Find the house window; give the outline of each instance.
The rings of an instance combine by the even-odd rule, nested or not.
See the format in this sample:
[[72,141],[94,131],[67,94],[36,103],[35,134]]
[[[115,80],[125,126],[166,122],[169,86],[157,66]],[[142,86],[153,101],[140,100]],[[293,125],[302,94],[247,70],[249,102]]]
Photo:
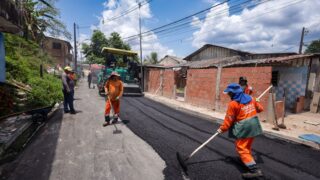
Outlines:
[[279,77],[279,71],[273,71],[272,73],[272,77],[271,81],[272,85],[276,87],[277,85],[278,87]]
[[53,42],[52,44],[52,48],[55,49],[61,49],[61,43],[59,43]]

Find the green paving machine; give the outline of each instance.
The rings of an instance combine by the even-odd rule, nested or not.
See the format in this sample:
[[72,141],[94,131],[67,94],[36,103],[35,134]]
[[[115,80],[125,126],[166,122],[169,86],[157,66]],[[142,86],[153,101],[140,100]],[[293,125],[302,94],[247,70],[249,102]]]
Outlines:
[[111,73],[115,71],[120,75],[121,79],[124,84],[124,91],[123,96],[143,96],[141,85],[141,77],[139,77],[141,70],[141,65],[134,59],[137,59],[137,54],[136,52],[120,49],[105,47],[101,50],[105,56],[105,63],[104,67],[101,71],[98,76],[98,89],[100,95],[104,95],[104,86]]

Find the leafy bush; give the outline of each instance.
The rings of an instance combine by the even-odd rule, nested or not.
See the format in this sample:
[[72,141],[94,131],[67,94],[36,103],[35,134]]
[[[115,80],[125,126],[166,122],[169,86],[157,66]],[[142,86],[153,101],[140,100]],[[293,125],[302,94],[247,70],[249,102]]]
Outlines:
[[43,64],[43,67],[46,67],[52,63],[52,57],[42,52],[40,47],[35,43],[31,41],[27,41],[24,39],[18,36],[7,34],[5,34],[6,61],[6,70],[7,80],[14,80],[30,85],[32,88],[32,92],[27,94],[28,100],[28,105],[34,107],[50,105],[54,102],[61,101],[63,96],[62,93],[61,81],[57,78],[44,72],[43,78],[40,77],[40,64]]
[[30,103],[35,106],[48,105],[52,104],[53,102],[57,102],[62,100],[63,97],[61,89],[61,81],[55,77],[51,75],[45,74],[43,78],[37,77],[35,77],[29,78],[28,84],[32,85],[32,90],[30,94],[28,94],[28,98]]

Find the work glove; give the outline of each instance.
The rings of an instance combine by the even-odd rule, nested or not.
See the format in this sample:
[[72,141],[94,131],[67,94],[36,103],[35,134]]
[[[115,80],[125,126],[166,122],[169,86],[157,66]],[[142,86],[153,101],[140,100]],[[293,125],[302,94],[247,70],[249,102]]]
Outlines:
[[223,133],[221,132],[223,131],[219,128],[216,132],[219,134]]
[[260,99],[258,98],[255,99],[256,102],[260,102]]

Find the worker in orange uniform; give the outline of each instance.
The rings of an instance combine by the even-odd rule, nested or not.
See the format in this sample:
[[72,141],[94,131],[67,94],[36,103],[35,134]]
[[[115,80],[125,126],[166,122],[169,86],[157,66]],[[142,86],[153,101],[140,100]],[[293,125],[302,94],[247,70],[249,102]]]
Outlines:
[[114,115],[115,117],[113,121],[113,122],[117,122],[118,120],[119,115],[120,111],[120,97],[122,96],[123,92],[123,84],[118,73],[114,72],[112,72],[110,76],[105,85],[105,92],[108,99],[107,98],[105,109],[105,122],[102,126],[106,126],[110,124],[110,116],[111,104],[112,106],[114,111]]
[[242,88],[244,93],[249,95],[253,95],[253,87],[248,85],[248,82],[246,77],[240,77],[239,79],[239,83]]
[[263,176],[261,169],[257,167],[256,163],[252,155],[251,147],[254,139],[258,135],[262,134],[262,130],[257,114],[263,111],[263,107],[250,96],[244,93],[240,85],[236,83],[230,83],[224,91],[224,93],[230,95],[231,101],[228,105],[227,112],[223,123],[220,127],[217,132],[221,133],[225,132],[229,130],[229,137],[232,137],[236,139],[235,142],[236,149],[242,161],[248,169],[249,171],[242,174],[243,178],[251,178]]

